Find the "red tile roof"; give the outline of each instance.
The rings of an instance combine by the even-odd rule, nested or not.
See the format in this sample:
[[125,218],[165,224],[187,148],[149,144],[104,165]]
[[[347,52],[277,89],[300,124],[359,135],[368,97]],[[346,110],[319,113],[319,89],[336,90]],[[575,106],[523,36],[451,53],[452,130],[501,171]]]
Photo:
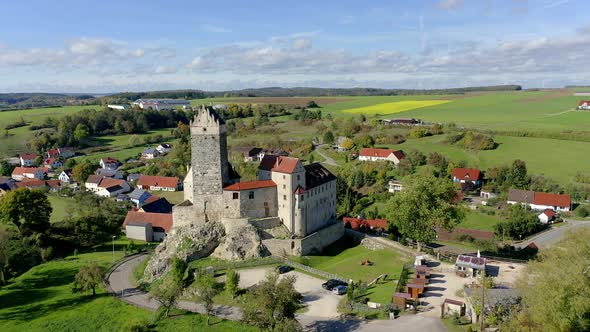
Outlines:
[[360,156],[371,157],[375,157],[386,158],[393,153],[393,151],[389,149],[369,148],[362,148],[360,151]]
[[555,211],[554,211],[551,209],[545,209],[543,213],[547,216],[547,217],[552,218],[556,215]]
[[401,150],[393,150],[392,152],[396,157],[399,160],[403,159],[404,157],[405,159],[405,155],[403,151]]
[[62,184],[60,180],[57,180],[53,179],[55,180],[46,180],[45,182],[48,187],[53,188],[59,188],[63,185]]
[[264,188],[272,187],[276,187],[276,183],[274,181],[270,180],[253,180],[255,181],[240,182],[227,186],[222,189],[225,191],[237,191],[257,189]]
[[38,156],[37,154],[31,153],[24,153],[19,155],[20,158],[26,160],[33,160],[37,158]]
[[571,199],[570,195],[557,194],[545,193],[535,192],[533,204],[538,205],[543,205],[561,207],[571,207]]
[[452,176],[455,178],[462,179],[466,179],[466,178],[473,181],[478,180],[480,176],[480,172],[478,169],[470,168],[454,168],[452,172]]
[[152,195],[144,201],[144,205],[147,204],[151,203],[160,199],[161,198],[155,195]]
[[158,227],[163,228],[167,234],[173,226],[173,221],[172,214],[160,213],[139,212],[135,211],[128,211],[127,215],[123,224],[123,228],[130,223],[136,223],[145,224],[150,223],[154,227]]
[[367,227],[371,229],[377,228],[386,229],[388,228],[388,224],[387,220],[381,219],[376,219],[372,220],[368,219],[364,219],[348,217],[344,217],[343,220],[344,224],[350,223],[351,229],[356,230],[362,227]]
[[177,177],[152,176],[147,175],[141,175],[137,182],[137,186],[148,187],[156,186],[154,187],[176,188],[179,182],[179,178]]
[[579,102],[578,105],[579,106],[583,106],[585,104],[590,106],[590,100],[583,100]]
[[123,186],[125,182],[124,180],[116,179],[105,177],[104,179],[103,177],[98,186],[100,188],[110,188],[116,186]]
[[33,188],[42,187],[46,186],[46,182],[45,180],[33,179],[29,179],[24,181],[15,183],[16,188]]
[[294,172],[299,162],[298,158],[280,156],[276,158],[276,159],[272,169],[270,169],[274,172],[286,173],[289,174]]
[[47,151],[49,157],[56,157],[60,155],[58,154],[60,154],[58,149],[51,149]]
[[26,173],[30,174],[34,174],[37,170],[41,170],[44,174],[47,171],[43,168],[31,167],[15,167],[15,168],[12,173],[12,175],[22,175]]
[[86,183],[88,183],[97,184],[97,185],[101,182],[102,178],[103,177],[99,175],[95,175],[93,174],[87,177]]
[[294,194],[299,195],[303,195],[305,193],[305,189],[299,185],[298,185],[294,192]]

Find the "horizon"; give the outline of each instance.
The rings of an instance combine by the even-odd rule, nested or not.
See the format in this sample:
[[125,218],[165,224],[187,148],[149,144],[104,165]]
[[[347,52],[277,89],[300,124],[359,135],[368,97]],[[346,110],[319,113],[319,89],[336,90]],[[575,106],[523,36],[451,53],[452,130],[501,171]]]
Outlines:
[[10,13],[0,24],[0,73],[5,79],[0,82],[0,93],[31,93],[108,94],[129,91],[183,90],[223,91],[269,87],[420,89],[440,89],[511,84],[520,85],[525,89],[562,88],[569,85],[590,85],[590,60],[586,50],[590,49],[590,25],[584,15],[590,4],[581,0],[547,0],[527,1],[509,0],[478,2],[458,0],[430,0],[418,4],[412,3],[378,1],[365,5],[343,0],[337,4],[309,2],[268,4],[260,0],[247,4],[223,2],[200,4],[179,0],[161,3],[103,1],[99,4],[64,1],[56,4],[35,0],[25,3],[9,3],[4,5],[5,12]]

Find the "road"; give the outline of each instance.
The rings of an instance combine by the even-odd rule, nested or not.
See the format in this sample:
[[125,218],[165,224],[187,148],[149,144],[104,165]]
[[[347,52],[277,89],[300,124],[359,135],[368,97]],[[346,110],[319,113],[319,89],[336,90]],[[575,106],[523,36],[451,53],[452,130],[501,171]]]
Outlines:
[[590,221],[584,221],[566,220],[564,225],[556,227],[527,239],[515,245],[515,247],[519,248],[523,248],[530,244],[530,243],[534,242],[537,247],[541,249],[546,248],[553,245],[558,242],[562,239],[567,235],[569,231],[574,231],[581,228],[590,226]]
[[314,145],[315,149],[316,152],[326,160],[321,163],[324,163],[333,166],[339,167],[339,166],[334,159],[330,157],[323,153],[322,149],[319,148],[323,146],[329,146],[325,144],[321,144],[319,145]]
[[[304,295],[304,301],[309,303],[308,312],[296,315],[305,331],[349,331],[372,332],[390,331],[394,330],[405,331],[415,330],[440,332],[447,331],[440,319],[436,318],[409,314],[394,320],[375,320],[367,321],[355,319],[340,319],[337,315],[336,307],[339,297],[321,289],[321,280],[298,272],[289,272],[297,274],[299,280],[296,284],[296,288]],[[154,300],[150,299],[147,294],[133,285],[130,280],[134,268],[147,258],[147,254],[143,254],[131,258],[119,265],[108,277],[109,284],[113,293],[120,299],[133,305],[150,310],[156,310],[160,305]],[[229,320],[241,320],[241,309],[235,307],[216,305],[214,309],[214,315]],[[260,268],[258,273],[254,269],[244,272],[244,279],[240,281],[240,286],[247,286],[264,275],[269,268]],[[196,313],[206,313],[202,305],[186,301],[179,301],[177,307]],[[309,285],[311,289],[302,289]]]

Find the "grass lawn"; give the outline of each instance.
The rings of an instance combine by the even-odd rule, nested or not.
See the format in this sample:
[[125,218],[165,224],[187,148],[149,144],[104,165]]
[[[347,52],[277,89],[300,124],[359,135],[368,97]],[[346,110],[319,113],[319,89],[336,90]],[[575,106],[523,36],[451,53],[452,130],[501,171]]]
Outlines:
[[499,223],[503,221],[498,217],[485,214],[473,211],[468,211],[465,218],[457,227],[472,229],[487,231],[494,231],[494,226]]
[[53,209],[50,221],[52,222],[56,222],[64,220],[68,215],[68,209],[73,209],[75,202],[73,198],[67,197],[63,197],[52,194],[48,194],[47,196],[50,203]]
[[[63,260],[49,262],[35,267],[0,289],[0,331],[106,331],[127,331],[131,323],[152,321],[153,312],[137,308],[115,299],[100,289],[95,297],[85,294],[75,294],[71,292],[71,284],[79,268],[95,261],[106,269],[112,262],[111,244],[107,244],[93,252],[80,254],[76,257],[69,257]],[[207,329],[212,331],[252,331],[256,330],[240,323],[211,319],[216,325],[206,328],[204,316],[192,314],[183,314],[178,316],[161,321],[156,324],[156,331],[190,331]],[[128,241],[120,240],[116,242],[115,259],[123,258],[123,249]]]
[[152,194],[157,196],[161,198],[165,198],[172,204],[178,204],[184,201],[184,192],[182,191],[169,192],[167,191],[150,191]]

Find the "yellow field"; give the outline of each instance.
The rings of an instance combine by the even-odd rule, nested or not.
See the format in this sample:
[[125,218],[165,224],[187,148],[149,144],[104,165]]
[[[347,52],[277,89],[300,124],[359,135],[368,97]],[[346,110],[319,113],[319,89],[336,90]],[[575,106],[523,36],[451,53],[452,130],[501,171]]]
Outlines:
[[390,114],[402,112],[415,109],[443,104],[450,102],[450,100],[406,100],[403,101],[384,103],[368,106],[343,110],[343,112],[352,113],[382,114]]

